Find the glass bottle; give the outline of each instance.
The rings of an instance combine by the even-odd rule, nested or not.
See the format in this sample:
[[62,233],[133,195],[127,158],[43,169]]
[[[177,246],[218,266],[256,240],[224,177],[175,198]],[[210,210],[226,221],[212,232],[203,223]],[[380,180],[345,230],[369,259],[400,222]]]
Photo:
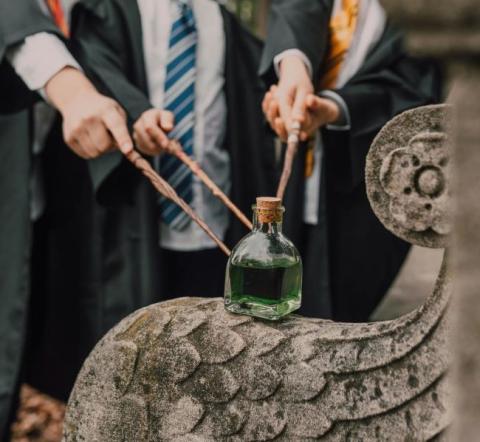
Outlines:
[[293,243],[282,234],[282,222],[284,209],[279,198],[258,197],[256,206],[253,206],[253,230],[238,243],[232,252],[227,265],[224,300],[226,309],[231,312],[248,315],[270,320],[277,320],[298,309],[301,304],[302,280],[302,265],[301,258]]

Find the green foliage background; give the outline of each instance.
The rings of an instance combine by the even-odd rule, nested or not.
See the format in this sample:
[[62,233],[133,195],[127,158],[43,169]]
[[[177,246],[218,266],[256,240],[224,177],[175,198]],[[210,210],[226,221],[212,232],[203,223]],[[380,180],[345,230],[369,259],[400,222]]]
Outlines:
[[224,2],[229,9],[239,16],[242,21],[257,35],[260,37],[264,37],[265,33],[266,25],[268,14],[268,10],[271,0],[225,0]]

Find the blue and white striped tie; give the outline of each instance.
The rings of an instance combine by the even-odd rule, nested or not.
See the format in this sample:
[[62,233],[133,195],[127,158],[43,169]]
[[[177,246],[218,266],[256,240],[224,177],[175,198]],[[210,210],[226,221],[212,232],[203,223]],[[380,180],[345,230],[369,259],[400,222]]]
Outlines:
[[[169,41],[165,86],[164,109],[171,111],[175,118],[175,126],[168,136],[179,141],[188,155],[193,158],[194,126],[194,109],[196,65],[197,34],[194,15],[189,2],[177,0],[173,4],[172,24]],[[163,156],[160,161],[159,170],[162,177],[168,181],[177,192],[187,203],[191,203],[193,196],[193,176],[189,168],[173,156]],[[182,230],[189,224],[190,218],[174,203],[162,197],[160,201],[160,212],[163,221],[175,230]]]

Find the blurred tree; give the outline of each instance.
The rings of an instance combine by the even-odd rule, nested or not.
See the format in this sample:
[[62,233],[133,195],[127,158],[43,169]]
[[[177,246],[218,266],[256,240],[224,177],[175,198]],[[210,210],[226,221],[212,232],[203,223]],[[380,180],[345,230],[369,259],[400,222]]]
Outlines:
[[251,30],[257,35],[262,38],[265,36],[269,8],[271,0],[223,0],[222,2],[242,20],[250,30]]

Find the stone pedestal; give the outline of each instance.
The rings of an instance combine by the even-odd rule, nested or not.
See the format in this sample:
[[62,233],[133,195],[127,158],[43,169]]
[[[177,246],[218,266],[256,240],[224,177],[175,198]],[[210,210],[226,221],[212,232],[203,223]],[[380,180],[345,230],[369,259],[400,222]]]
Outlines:
[[[160,303],[135,312],[112,329],[94,349],[82,368],[69,401],[64,428],[64,441],[88,440],[93,442],[154,441],[307,441],[440,440],[451,422],[449,388],[445,375],[450,362],[447,346],[450,318],[447,310],[451,292],[447,267],[444,263],[433,292],[422,307],[394,321],[360,324],[346,324],[291,316],[283,321],[267,322],[226,312],[222,300],[188,298]],[[429,106],[402,113],[384,127],[374,142],[367,159],[367,187],[373,210],[388,229],[408,241],[426,247],[444,247],[450,229],[447,217],[451,140],[445,129],[446,109],[442,106]],[[398,216],[398,209],[406,215]]]
[[455,63],[451,70],[455,83],[455,90],[452,97],[456,107],[456,149],[454,154],[455,176],[455,230],[452,255],[454,266],[456,286],[454,300],[455,324],[455,333],[453,337],[454,384],[455,386],[456,416],[454,428],[454,440],[470,442],[478,439],[480,432],[480,59],[477,64],[472,60],[465,60],[465,63]]
[[453,299],[454,327],[451,344],[453,364],[453,380],[455,395],[455,417],[451,440],[469,442],[478,439],[480,432],[480,3],[476,0],[382,0],[390,15],[410,31],[408,43],[413,52],[434,57],[442,61],[449,78],[449,96],[455,112],[455,147],[453,155],[454,173],[454,234],[451,254],[456,287]]

